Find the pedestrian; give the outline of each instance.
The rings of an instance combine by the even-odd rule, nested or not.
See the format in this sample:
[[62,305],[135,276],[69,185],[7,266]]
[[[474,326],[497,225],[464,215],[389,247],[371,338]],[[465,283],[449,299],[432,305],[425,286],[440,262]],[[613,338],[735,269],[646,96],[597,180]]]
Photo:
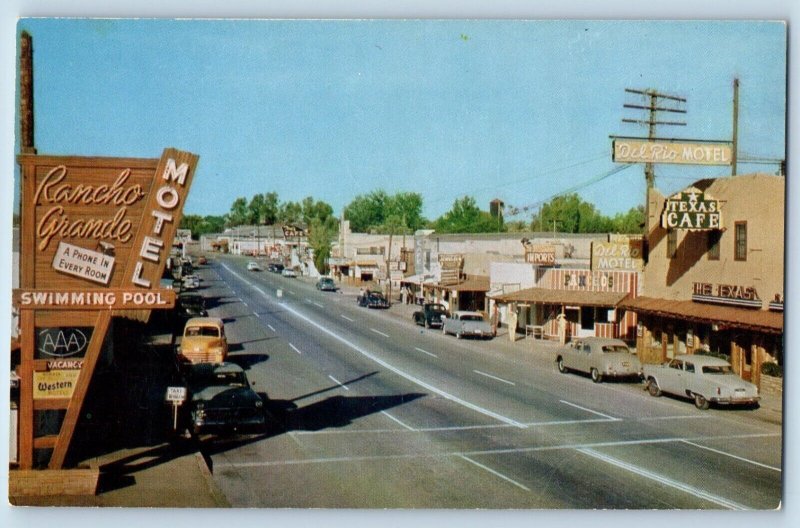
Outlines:
[[400,291],[402,304],[407,304],[407,296],[408,292],[406,287],[402,286]]
[[492,333],[495,338],[497,335],[498,322],[499,318],[498,304],[494,301],[493,305],[491,317],[491,321]]

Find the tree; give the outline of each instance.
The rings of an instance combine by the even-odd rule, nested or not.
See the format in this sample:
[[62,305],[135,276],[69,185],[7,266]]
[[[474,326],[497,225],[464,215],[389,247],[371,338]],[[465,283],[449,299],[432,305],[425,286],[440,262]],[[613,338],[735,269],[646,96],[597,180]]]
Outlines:
[[482,233],[503,231],[501,223],[487,212],[479,209],[474,198],[470,196],[466,196],[460,199],[456,199],[450,211],[446,213],[434,222],[434,228],[441,233]]
[[250,223],[250,211],[246,199],[243,197],[238,197],[233,203],[227,216],[226,223],[230,226],[246,225]]
[[550,202],[543,205],[539,212],[538,218],[533,221],[532,230],[547,231],[553,229],[559,232],[570,233],[600,233],[612,231],[612,221],[598,212],[593,204],[584,201],[575,193],[554,197]]
[[278,215],[278,195],[274,192],[263,194],[257,194],[252,197],[248,206],[251,224],[264,225],[271,225],[275,223]]
[[325,222],[317,218],[312,218],[309,227],[308,244],[313,249],[315,266],[322,273],[327,273],[327,261],[331,252],[332,240],[334,233]]
[[290,201],[282,203],[279,207],[277,219],[279,223],[286,224],[299,224],[303,219],[303,214],[302,205],[299,203]]
[[638,234],[643,232],[644,218],[644,207],[640,205],[635,208],[631,208],[627,213],[619,213],[613,217],[612,222],[614,232],[626,234]]
[[191,229],[193,239],[197,240],[201,235],[209,233],[219,233],[223,231],[225,223],[224,217],[210,215],[205,217],[198,215],[186,215],[181,218],[180,228]]
[[404,221],[405,228],[411,232],[424,227],[428,222],[422,215],[423,199],[419,193],[407,192],[399,192],[389,196],[384,190],[377,190],[365,195],[359,195],[344,208],[344,216],[350,223],[350,227],[353,232],[366,232],[375,231],[386,233],[387,217],[394,216]]

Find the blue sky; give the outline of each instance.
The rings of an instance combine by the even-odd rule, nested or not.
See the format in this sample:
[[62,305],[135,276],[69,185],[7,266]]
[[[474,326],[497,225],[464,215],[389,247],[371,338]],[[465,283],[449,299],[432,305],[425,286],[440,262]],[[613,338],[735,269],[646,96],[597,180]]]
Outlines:
[[[424,198],[424,214],[432,219],[447,211],[458,196],[472,195],[484,209],[493,197],[517,207],[531,205],[613,170],[610,135],[646,135],[646,130],[620,121],[640,114],[622,108],[625,102],[639,103],[624,88],[653,88],[687,98],[686,127],[663,127],[658,135],[702,139],[731,138],[732,80],[740,77],[740,157],[785,158],[786,32],[784,24],[767,22],[400,21],[198,21],[22,19],[17,26],[32,33],[34,46],[36,147],[41,154],[158,157],[163,147],[172,146],[200,154],[200,162],[185,213],[224,214],[236,197],[275,190],[282,200],[299,200],[308,195],[329,202],[337,213],[357,195],[377,189],[420,192]],[[643,203],[644,169],[636,165],[580,190],[581,195],[609,215]],[[673,192],[702,177],[727,174],[728,168],[657,166],[657,187]],[[775,172],[777,165],[739,165],[739,172]]]

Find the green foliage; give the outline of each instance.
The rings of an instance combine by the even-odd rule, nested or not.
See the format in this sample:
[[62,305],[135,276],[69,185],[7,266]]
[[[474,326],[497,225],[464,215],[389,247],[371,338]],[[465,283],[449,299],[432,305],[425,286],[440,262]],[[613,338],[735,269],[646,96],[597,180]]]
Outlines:
[[223,231],[225,226],[225,217],[209,215],[204,217],[199,215],[186,215],[182,217],[179,228],[190,229],[192,233],[192,239],[197,240],[202,234],[213,233],[219,233]]
[[761,364],[761,373],[765,375],[779,378],[783,378],[783,368],[779,364],[771,362],[766,362]]
[[250,223],[250,210],[247,201],[244,197],[238,197],[233,203],[227,216],[226,222],[228,226],[249,225]]
[[321,273],[327,273],[327,260],[330,255],[332,243],[332,239],[335,233],[326,222],[318,218],[312,218],[309,224],[309,235],[308,242],[314,253],[314,264]]
[[278,195],[274,192],[263,194],[257,194],[252,197],[248,205],[249,215],[247,224],[260,225],[271,225],[275,223],[277,219],[279,206],[278,201]]
[[[388,195],[384,190],[377,190],[365,195],[359,195],[344,208],[344,216],[350,223],[350,227],[353,232],[366,232],[375,231],[388,234],[393,228],[395,233],[404,231],[410,233],[425,226],[427,222],[422,216],[422,208],[423,202],[421,194],[409,192],[399,192],[393,195]],[[392,217],[396,217],[392,225],[387,220]]]
[[581,199],[576,193],[556,197],[542,206],[538,215],[531,224],[531,229],[535,231],[549,231],[553,230],[564,233],[612,233],[637,234],[642,232],[641,226],[644,222],[644,207],[633,208],[626,213],[615,215],[612,219],[599,212],[594,205]]
[[502,222],[494,218],[487,212],[479,209],[474,198],[470,196],[466,196],[462,198],[456,199],[451,209],[432,224],[438,233],[477,233],[500,232],[504,231]]

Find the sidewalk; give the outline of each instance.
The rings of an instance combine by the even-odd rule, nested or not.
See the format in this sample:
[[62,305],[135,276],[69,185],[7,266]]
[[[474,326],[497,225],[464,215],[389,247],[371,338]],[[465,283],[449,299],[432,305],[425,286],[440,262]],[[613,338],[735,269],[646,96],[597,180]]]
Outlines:
[[181,507],[196,508],[229,507],[228,503],[214,483],[207,465],[201,454],[188,444],[183,446],[166,444],[156,446],[116,451],[85,462],[89,466],[101,469],[96,496],[60,496],[10,497],[11,504],[19,506],[74,506],[78,507],[99,506],[126,507]]

